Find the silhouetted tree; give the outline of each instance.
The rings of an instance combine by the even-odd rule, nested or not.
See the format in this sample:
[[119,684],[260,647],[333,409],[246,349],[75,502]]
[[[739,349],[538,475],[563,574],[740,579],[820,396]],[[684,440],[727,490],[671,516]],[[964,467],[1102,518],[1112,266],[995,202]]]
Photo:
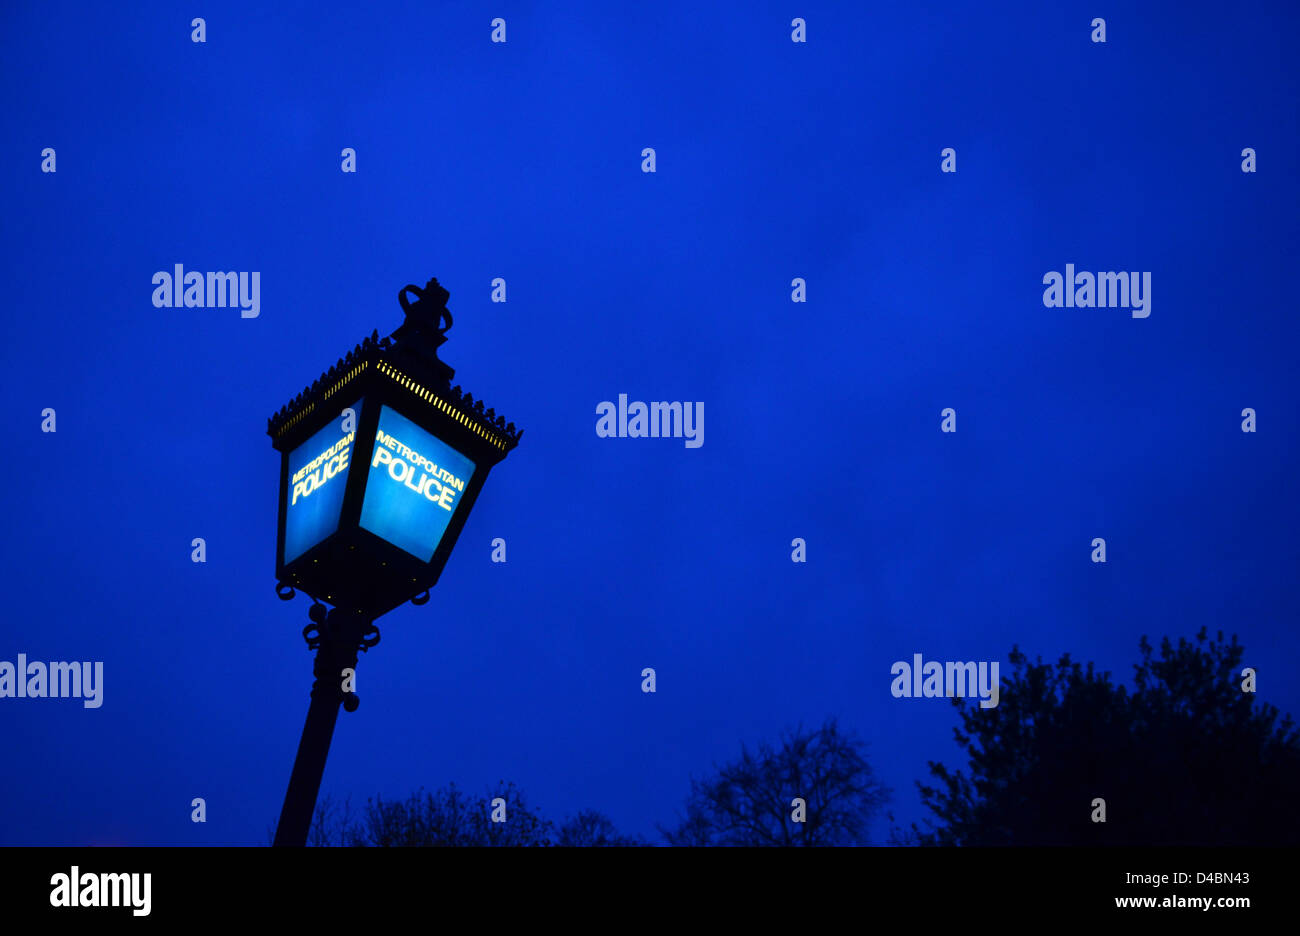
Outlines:
[[[866,844],[869,823],[887,800],[891,791],[876,779],[859,740],[841,731],[832,717],[819,730],[784,732],[779,748],[762,742],[754,752],[743,746],[739,759],[722,767],[713,776],[691,781],[692,789],[676,829],[659,829],[671,845],[800,846]],[[795,822],[793,799],[801,798],[806,802],[805,822]]]
[[[318,803],[308,840],[310,844],[383,847],[530,846],[550,844],[551,824],[536,813],[513,783],[501,783],[482,798],[468,797],[454,783],[433,792],[417,791],[404,800],[386,800],[380,796],[369,798],[359,816],[354,817],[348,800],[341,806],[327,796]],[[492,822],[492,800],[499,797],[505,800],[506,822]]]
[[[1203,627],[1193,643],[1182,637],[1176,646],[1165,637],[1157,659],[1145,636],[1138,642],[1141,654],[1132,691],[1112,684],[1109,676],[1064,657],[1055,665],[1029,661],[1013,647],[1011,679],[1003,678],[999,705],[989,710],[954,699],[962,721],[954,736],[971,757],[967,773],[929,762],[936,786],[918,783],[923,802],[935,815],[925,831],[912,824],[913,839],[923,844],[990,845],[1300,844],[1300,738],[1289,715],[1277,723],[1278,710],[1242,690],[1242,649],[1235,635],[1225,644],[1221,632],[1207,644]],[[1094,822],[1094,798],[1105,800],[1105,822]]]
[[[327,795],[319,799],[307,843],[314,846],[410,847],[458,847],[589,846],[640,845],[640,840],[620,835],[610,820],[598,812],[586,809],[559,827],[536,812],[513,783],[501,783],[482,798],[471,798],[451,784],[431,793],[421,789],[404,800],[386,800],[381,797],[370,798],[359,815],[353,815],[350,798],[340,803]],[[505,801],[505,822],[492,822],[493,800],[499,797]]]
[[356,829],[356,821],[352,814],[350,797],[340,803],[327,794],[319,796],[311,826],[308,833],[307,845],[320,847],[341,846],[352,844],[350,839]]
[[620,834],[609,819],[602,814],[593,810],[583,810],[560,826],[554,844],[564,847],[593,847],[638,846],[645,844],[641,839]]

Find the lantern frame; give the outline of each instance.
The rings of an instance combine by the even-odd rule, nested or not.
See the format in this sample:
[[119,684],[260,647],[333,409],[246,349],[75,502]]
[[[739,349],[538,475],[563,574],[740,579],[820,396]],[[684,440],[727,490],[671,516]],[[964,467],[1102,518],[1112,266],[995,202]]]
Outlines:
[[[408,322],[386,339],[373,334],[267,422],[273,447],[281,453],[275,571],[280,585],[303,591],[316,600],[359,611],[371,619],[420,596],[436,585],[491,470],[518,444],[522,432],[449,381],[455,372],[435,355],[446,331],[426,308],[445,301],[446,293],[433,279],[423,290],[408,285],[399,294]],[[386,406],[472,462],[474,468],[428,561],[422,560],[360,524],[381,413]],[[290,489],[289,466],[291,454],[353,405],[357,407],[338,525],[334,531],[286,563],[284,555]],[[409,306],[404,295],[410,289],[422,298]],[[450,327],[450,314],[443,308],[433,308],[434,316],[443,315]]]

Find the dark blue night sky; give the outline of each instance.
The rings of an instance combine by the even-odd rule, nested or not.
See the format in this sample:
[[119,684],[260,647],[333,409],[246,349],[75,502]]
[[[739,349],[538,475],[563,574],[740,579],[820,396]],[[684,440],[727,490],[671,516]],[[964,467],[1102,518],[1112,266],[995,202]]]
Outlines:
[[[265,420],[365,336],[399,326],[398,287],[439,277],[456,320],[442,353],[462,386],[526,430],[520,446],[491,474],[429,605],[392,611],[358,670],[359,712],[340,715],[322,792],[359,801],[454,783],[474,795],[509,779],[548,817],[598,808],[623,831],[657,839],[699,775],[753,743],[833,715],[865,739],[902,823],[924,818],[914,784],[932,759],[961,765],[946,700],[892,698],[890,664],[910,659],[1005,661],[1013,645],[1050,660],[1066,651],[1128,680],[1141,634],[1191,637],[1201,626],[1239,633],[1265,702],[1299,713],[1296,569],[1298,134],[1295,6],[1283,3],[755,4],[492,4],[6,4],[0,16],[3,236],[2,431],[1,660],[103,661],[103,707],[68,699],[0,699],[0,844],[263,844],[279,812],[308,701],[312,662],[301,636],[309,599],[282,604],[273,593],[279,462]],[[154,308],[151,276],[173,269],[260,271],[260,315],[245,320],[237,308]],[[1150,317],[1119,308],[1045,308],[1042,276],[1066,268],[1151,272]],[[705,403],[704,441],[598,438],[596,406],[627,398]],[[190,822],[192,797],[207,799],[207,824]],[[1093,17],[1107,19],[1107,43],[1089,41]],[[1107,539],[1107,563],[1089,561],[1094,536]],[[657,693],[640,692],[642,668],[657,669]],[[492,278],[506,278],[508,302],[490,302]],[[190,42],[192,17],[206,18],[207,42]],[[357,173],[340,172],[342,148],[356,148]],[[807,43],[790,41],[794,16],[807,19]],[[940,172],[942,148],[956,149],[957,173]],[[939,431],[944,407],[957,410],[957,433]],[[1258,172],[1241,172],[1242,148],[1257,150]],[[793,538],[807,540],[807,564],[790,561]],[[508,562],[490,562],[494,537],[507,540]],[[207,563],[191,562],[192,538],[207,540]],[[1244,407],[1257,410],[1258,432],[1240,431]],[[496,16],[507,20],[507,43],[489,41]],[[807,303],[791,302],[793,278],[806,278]],[[657,172],[641,172],[642,148],[656,149]],[[57,172],[41,172],[43,148],[56,149]],[[57,433],[40,431],[45,407],[57,411]]]

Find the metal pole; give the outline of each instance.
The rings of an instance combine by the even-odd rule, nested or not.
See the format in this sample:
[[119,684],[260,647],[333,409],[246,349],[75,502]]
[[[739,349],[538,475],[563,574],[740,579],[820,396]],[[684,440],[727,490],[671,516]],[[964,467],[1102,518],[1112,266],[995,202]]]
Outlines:
[[303,634],[309,649],[316,649],[313,671],[315,677],[311,693],[311,700],[276,832],[273,846],[305,846],[309,833],[340,704],[352,712],[360,705],[355,692],[343,692],[344,668],[356,669],[359,650],[366,650],[378,643],[379,636],[372,620],[358,612],[335,608],[326,614],[323,605],[313,605],[309,613],[314,623],[305,628]]

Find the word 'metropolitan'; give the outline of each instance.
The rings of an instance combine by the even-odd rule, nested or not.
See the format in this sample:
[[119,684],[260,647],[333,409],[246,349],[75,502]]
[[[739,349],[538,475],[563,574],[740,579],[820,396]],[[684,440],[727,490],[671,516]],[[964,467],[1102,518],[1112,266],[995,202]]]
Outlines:
[[83,698],[83,708],[98,708],[102,705],[103,673],[103,661],[91,662],[52,662],[48,664],[37,661],[28,662],[25,653],[18,653],[17,664],[0,659],[0,698]]
[[972,697],[976,690],[976,676],[978,672],[978,690],[981,708],[993,708],[999,704],[1000,662],[943,662],[932,661],[922,664],[922,655],[916,652],[910,665],[905,661],[894,662],[889,672],[896,677],[891,686],[891,694],[896,698]]
[[[408,488],[448,511],[453,511],[456,494],[464,491],[465,481],[403,444],[392,436],[378,431],[372,469],[382,464],[387,465],[389,475],[393,480],[404,483]],[[423,470],[418,483],[412,484],[417,465]],[[394,458],[390,450],[400,457]]]
[[629,405],[626,394],[619,393],[617,410],[613,402],[605,401],[597,405],[596,412],[599,417],[596,426],[597,437],[638,438],[685,438],[685,448],[700,448],[703,443],[703,402],[653,402],[649,404],[635,400]]
[[1042,283],[1048,287],[1043,294],[1043,306],[1051,308],[1132,308],[1132,318],[1147,318],[1150,314],[1152,272],[1100,272],[1095,275],[1086,271],[1075,274],[1074,264],[1066,264],[1064,277],[1056,271],[1050,271],[1043,276]]
[[152,284],[158,287],[153,291],[152,301],[155,308],[189,307],[200,308],[226,308],[241,307],[241,318],[256,318],[260,313],[260,272],[209,272],[205,274],[196,271],[185,273],[182,264],[175,264],[174,275],[161,270],[152,276]]

